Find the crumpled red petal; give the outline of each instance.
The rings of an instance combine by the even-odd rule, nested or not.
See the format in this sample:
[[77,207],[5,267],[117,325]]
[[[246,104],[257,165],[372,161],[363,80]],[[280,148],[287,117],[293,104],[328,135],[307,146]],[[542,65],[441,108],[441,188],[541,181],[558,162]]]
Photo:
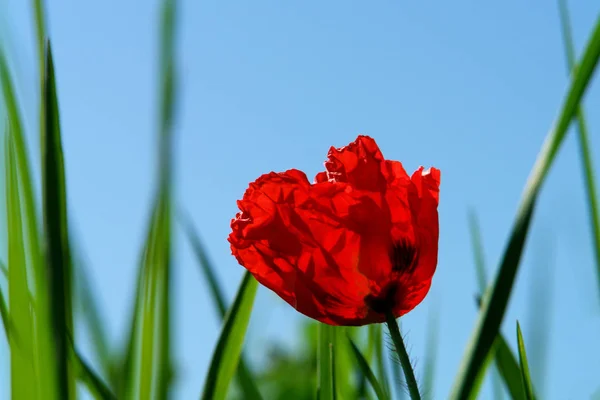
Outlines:
[[[385,160],[375,141],[367,136],[359,136],[356,141],[343,148],[330,148],[324,172],[317,174],[314,184],[310,184],[303,172],[296,170],[265,174],[251,184],[238,205],[241,211],[232,221],[231,248],[239,263],[251,272],[260,283],[272,290],[301,313],[325,323],[336,325],[359,325],[385,321],[385,316],[373,305],[393,294],[393,314],[400,316],[413,309],[427,295],[437,262],[438,222],[437,210],[440,178],[439,170],[419,168],[410,178],[399,161]],[[408,255],[391,256],[390,249],[406,249]]]

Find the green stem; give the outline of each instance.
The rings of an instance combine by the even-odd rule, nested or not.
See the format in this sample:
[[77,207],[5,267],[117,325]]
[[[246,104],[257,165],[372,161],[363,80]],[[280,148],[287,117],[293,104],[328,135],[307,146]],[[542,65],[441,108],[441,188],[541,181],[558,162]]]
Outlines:
[[386,311],[386,322],[397,352],[405,377],[409,391],[412,400],[421,400],[421,397],[416,379],[414,373],[402,336],[401,336],[397,322],[391,310]]

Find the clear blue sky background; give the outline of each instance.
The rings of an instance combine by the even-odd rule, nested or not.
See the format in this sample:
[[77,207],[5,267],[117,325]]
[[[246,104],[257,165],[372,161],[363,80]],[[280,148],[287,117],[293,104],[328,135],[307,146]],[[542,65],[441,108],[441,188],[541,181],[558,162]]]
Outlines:
[[[479,212],[489,270],[497,266],[529,171],[561,103],[567,82],[557,8],[554,2],[490,2],[338,1],[274,1],[231,2],[186,0],[181,3],[178,36],[179,85],[176,139],[177,199],[199,227],[231,300],[244,270],[231,255],[226,239],[236,203],[249,183],[264,172],[298,168],[312,176],[321,169],[329,146],[344,146],[362,132],[376,138],[386,158],[401,160],[410,172],[422,164],[442,169],[439,263],[430,296],[402,321],[415,360],[424,365],[426,327],[431,309],[440,312],[439,347],[434,396],[446,398],[476,319],[474,296],[477,290],[466,216],[470,206]],[[158,2],[109,0],[88,2],[49,1],[49,23],[55,58],[64,140],[71,221],[90,266],[90,271],[113,341],[122,340],[132,300],[137,259],[146,225],[155,170],[157,40]],[[545,185],[503,330],[514,348],[515,320],[521,321],[538,390],[548,399],[585,399],[600,389],[600,312],[577,142],[572,130]],[[175,256],[175,351],[181,370],[175,398],[195,398],[200,391],[219,328],[213,306],[188,244],[178,233]],[[0,35],[10,48],[28,118],[35,122],[35,71],[30,1],[0,0]],[[245,349],[257,360],[271,339],[294,344],[296,328],[304,318],[264,288],[260,288]],[[570,1],[577,48],[580,52],[599,13],[600,3],[589,1]],[[600,89],[597,77],[586,99],[597,171],[600,166]],[[540,342],[535,336],[548,334],[548,355],[544,363]],[[7,378],[6,344],[0,345],[3,376]],[[550,325],[544,333],[535,321],[547,314]],[[34,125],[30,124],[30,144],[36,145]],[[5,398],[6,385],[0,384],[0,398]],[[492,394],[487,384],[483,399]]]

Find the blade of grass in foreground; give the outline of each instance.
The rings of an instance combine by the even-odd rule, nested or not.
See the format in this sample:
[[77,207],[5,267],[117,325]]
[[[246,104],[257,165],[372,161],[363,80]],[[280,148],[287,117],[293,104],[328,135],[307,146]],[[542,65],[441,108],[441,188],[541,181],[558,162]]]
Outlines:
[[528,362],[521,330],[518,321],[517,324],[517,336],[519,353],[520,365],[521,369],[523,386],[525,390],[527,400],[533,400],[536,398],[533,394],[533,387],[531,381],[529,370]]
[[209,370],[205,380],[204,389],[201,398],[204,400],[221,400],[225,399],[231,381],[235,372],[243,346],[247,328],[250,318],[254,300],[258,287],[258,283],[249,272],[246,272],[243,279],[233,304],[230,309],[226,317],[216,346],[213,354]]
[[368,362],[362,354],[358,348],[348,335],[348,341],[350,345],[351,349],[360,368],[363,374],[367,379],[371,385],[376,395],[379,400],[386,400],[389,398],[379,383],[373,372],[370,367]]
[[524,246],[538,193],[569,127],[597,65],[600,54],[600,17],[599,17],[584,54],[580,67],[573,76],[557,121],[549,133],[528,180],[498,273],[491,289],[491,296],[486,296],[471,340],[468,346],[450,397],[454,399],[471,398],[471,391],[478,378],[501,324],[512,289]]
[[[581,160],[584,174],[585,184],[589,210],[589,214],[592,225],[594,251],[596,262],[598,293],[600,296],[600,209],[598,201],[598,195],[594,173],[589,135],[583,106],[579,106],[577,112],[577,128],[580,148]],[[575,53],[567,4],[565,0],[559,0],[559,8],[563,39],[568,69],[571,74],[575,73],[576,64]]]
[[[225,317],[226,309],[226,302],[221,288],[217,280],[214,266],[210,260],[207,252],[196,230],[193,226],[189,217],[185,217],[180,213],[179,221],[192,247],[195,254],[202,273],[207,283],[214,303],[222,321]],[[260,400],[262,397],[248,367],[242,352],[237,369],[237,377],[245,398],[255,400]]]
[[159,156],[158,186],[140,273],[141,279],[136,301],[137,305],[134,327],[136,331],[131,348],[135,349],[133,360],[127,360],[129,369],[127,373],[131,381],[127,396],[144,400],[154,398],[164,399],[168,397],[168,390],[171,378],[170,333],[171,238],[172,190],[172,133],[173,127],[175,66],[174,52],[175,4],[174,0],[164,0],[162,4],[160,48],[160,123],[157,148]]
[[[517,400],[524,399],[524,394],[521,389],[520,380],[520,371],[515,358],[503,337],[499,332],[491,351],[495,360],[496,370],[492,376],[494,393],[495,398],[498,399],[503,396],[500,378],[504,379],[504,381],[512,399]],[[474,262],[478,278],[479,287],[480,293],[485,293],[487,285],[487,278],[482,241],[480,232],[478,219],[474,211],[469,212],[469,224],[474,256]],[[478,395],[478,389],[472,391],[473,398]],[[477,298],[477,307],[481,308],[481,301]]]
[[318,379],[317,396],[317,400],[332,400],[336,399],[335,370],[335,336],[334,327],[323,323],[319,323],[318,356],[318,370],[317,375]]
[[[21,225],[20,229],[21,234],[14,249],[22,254],[20,262],[33,277],[33,282],[35,289],[35,297],[33,301],[33,338],[31,344],[32,355],[30,359],[34,370],[33,375],[36,383],[35,387],[50,400],[55,399],[58,395],[57,391],[58,387],[57,375],[54,368],[56,364],[50,318],[47,272],[41,247],[38,229],[34,190],[28,161],[27,152],[18,103],[7,62],[0,47],[0,84],[7,111],[9,127],[8,135],[12,144],[8,147],[13,148],[15,179],[13,190],[17,190],[18,195],[15,199],[19,204]],[[9,304],[11,303],[10,286],[9,288]],[[9,264],[11,264],[11,258],[9,253]],[[30,346],[24,342],[23,346]],[[22,334],[17,333],[17,338]]]
[[427,329],[426,352],[423,377],[423,382],[424,386],[422,391],[425,398],[434,399],[434,381],[436,360],[437,356],[438,340],[437,334],[439,329],[439,323],[438,314],[435,308],[430,309],[429,321]]
[[66,400],[75,398],[75,375],[73,369],[69,364],[67,337],[73,336],[72,290],[71,258],[68,233],[66,190],[62,144],[57,96],[54,77],[54,68],[50,44],[48,41],[47,51],[43,99],[45,103],[45,123],[42,127],[42,174],[43,190],[44,222],[48,270],[48,277],[50,284],[51,317],[53,332],[56,366],[58,377],[60,398]]
[[[23,238],[22,215],[14,149],[11,138],[10,126],[6,138],[5,147],[6,195],[8,230],[8,260],[10,268],[8,270],[8,288],[9,300],[12,310],[27,310],[31,307],[28,287]],[[30,312],[11,312],[10,318],[5,320],[5,330],[9,326],[8,321],[12,322],[17,335],[11,335],[6,331],[10,346],[11,390],[13,398],[36,398],[38,389],[37,385],[29,383],[27,377],[35,376],[31,357],[33,357],[33,323]]]
[[[376,375],[385,392],[391,397],[391,392],[385,368],[383,335],[382,328],[381,324],[370,324],[368,330],[369,328],[369,342],[373,341],[376,371]],[[398,374],[394,376],[401,376]]]

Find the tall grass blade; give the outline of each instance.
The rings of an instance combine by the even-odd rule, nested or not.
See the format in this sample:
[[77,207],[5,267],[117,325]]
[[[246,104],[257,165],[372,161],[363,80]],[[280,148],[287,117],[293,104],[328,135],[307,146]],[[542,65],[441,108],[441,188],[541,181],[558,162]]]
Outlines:
[[[178,219],[189,241],[196,256],[198,264],[203,275],[208,284],[212,299],[218,312],[220,319],[223,320],[227,310],[225,297],[216,277],[215,268],[210,259],[204,245],[201,240],[189,217],[184,216],[180,214]],[[262,397],[248,366],[243,353],[241,353],[237,371],[237,377],[245,399],[260,400]]]
[[317,400],[333,400],[337,398],[335,379],[335,336],[334,327],[326,324],[320,323],[319,328],[318,355],[317,373],[318,379],[317,396]]
[[[598,194],[594,172],[589,135],[583,106],[579,106],[576,114],[578,136],[580,148],[582,167],[584,173],[585,187],[590,218],[592,226],[592,235],[593,245],[596,262],[598,293],[600,297],[600,209],[598,201]],[[568,70],[570,74],[574,74],[576,67],[574,44],[572,36],[568,8],[565,0],[559,0],[559,11]]]
[[74,282],[75,302],[79,307],[79,312],[82,322],[90,335],[91,339],[91,346],[94,353],[99,362],[101,371],[110,376],[114,366],[113,360],[111,354],[105,319],[102,314],[93,288],[90,282],[86,264],[79,258],[75,256],[73,263]]
[[362,354],[356,345],[348,335],[347,339],[353,354],[360,369],[371,385],[376,395],[379,400],[388,400],[389,398],[377,380],[377,379],[371,369],[367,360]]
[[[133,325],[134,331],[134,339],[128,347],[125,359],[128,369],[128,378],[131,382],[127,393],[129,397],[146,400],[152,398],[167,399],[172,371],[172,364],[170,346],[171,329],[170,306],[171,266],[172,162],[172,140],[174,101],[175,61],[174,53],[175,1],[166,0],[162,2],[160,49],[160,89],[158,149],[159,168],[158,173],[158,188],[142,262],[136,303],[137,307]],[[129,352],[133,349],[134,356]]]
[[77,352],[73,346],[71,349],[73,356],[75,367],[79,381],[83,383],[95,400],[116,400],[117,398],[110,390],[102,380],[81,357]]
[[[375,372],[378,380],[387,394],[391,396],[391,391],[388,378],[386,372],[385,365],[384,348],[383,333],[381,324],[371,324],[369,327],[369,341],[372,345],[374,349],[374,353],[376,372]],[[400,377],[402,374],[395,374],[394,377]]]
[[[8,275],[8,294],[12,312],[10,318],[6,318],[4,326],[10,346],[11,389],[12,399],[27,398],[36,398],[40,390],[35,383],[31,384],[28,377],[36,377],[33,361],[33,321],[31,312],[19,312],[15,310],[30,310],[31,308],[27,276],[25,250],[23,239],[22,213],[20,201],[20,193],[17,174],[16,159],[10,126],[6,138],[5,147],[6,195],[8,235],[8,260],[9,264]],[[14,335],[7,330],[9,321],[13,323]]]
[[434,393],[435,371],[438,347],[438,341],[439,321],[437,312],[434,309],[430,310],[429,321],[427,329],[426,352],[423,374],[423,389],[422,391],[425,398],[432,399],[434,398]]
[[50,44],[48,42],[44,83],[45,123],[42,127],[42,168],[44,224],[48,270],[48,277],[50,285],[50,302],[56,365],[58,379],[60,399],[75,399],[75,375],[68,362],[68,346],[67,337],[73,336],[72,290],[72,269],[68,230],[66,189],[58,104],[56,92],[53,60]]
[[0,285],[0,316],[7,341],[9,340],[9,331],[11,328],[10,323],[11,325],[10,320],[8,308],[4,295]]
[[580,67],[573,76],[557,121],[549,133],[528,180],[506,249],[496,278],[491,289],[491,296],[485,298],[472,338],[468,346],[451,394],[451,399],[461,399],[470,398],[473,385],[477,380],[500,327],[512,289],[524,246],[538,193],[569,127],[596,67],[600,54],[600,17],[599,17],[584,54]]
[[[12,190],[16,190],[18,194],[14,199],[19,204],[20,238],[18,237],[13,251],[20,253],[19,258],[22,266],[27,272],[26,276],[33,275],[33,303],[25,310],[31,310],[33,325],[32,360],[35,380],[37,390],[50,400],[57,398],[58,381],[55,369],[56,364],[52,331],[51,326],[47,274],[46,266],[41,248],[35,202],[34,188],[32,183],[25,141],[18,104],[8,66],[4,54],[0,48],[0,83],[7,112],[9,125],[10,147],[14,153],[14,176],[16,180]],[[9,264],[13,264],[9,253]],[[11,295],[9,286],[9,304]]]
[[517,335],[519,354],[520,365],[521,369],[523,386],[525,391],[526,397],[527,400],[534,400],[535,398],[529,370],[528,362],[521,330],[518,321],[517,324]]
[[235,372],[243,346],[245,335],[250,318],[254,300],[258,287],[258,283],[249,272],[246,272],[239,288],[235,299],[226,317],[216,346],[214,351],[208,373],[205,381],[203,393],[201,397],[204,400],[221,400],[225,399],[231,381]]

